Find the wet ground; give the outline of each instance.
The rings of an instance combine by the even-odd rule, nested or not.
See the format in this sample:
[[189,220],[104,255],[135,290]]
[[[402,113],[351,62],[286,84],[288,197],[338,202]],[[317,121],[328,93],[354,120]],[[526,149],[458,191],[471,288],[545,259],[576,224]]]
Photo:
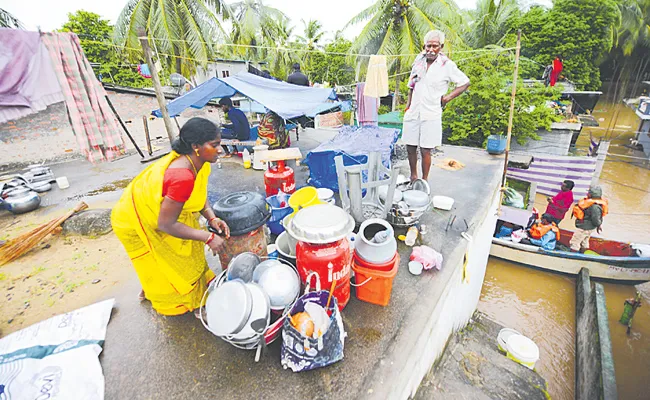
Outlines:
[[[536,368],[547,381],[550,395],[555,399],[573,399],[574,387],[575,310],[575,280],[570,277],[541,271],[491,258],[486,273],[479,309],[499,323],[518,330],[536,341],[540,348],[541,356]],[[609,199],[610,211],[603,224],[603,236],[618,241],[650,243],[650,173],[647,162],[631,158],[608,156],[601,175],[601,185],[605,197]],[[619,399],[647,399],[650,388],[650,286],[639,287],[643,296],[643,307],[637,311],[631,336],[625,335],[625,327],[618,323],[625,299],[634,297],[635,286],[605,283],[605,291],[610,323]],[[585,128],[578,142],[578,148],[584,151],[589,142],[589,131],[595,138],[606,137],[608,126],[613,129],[607,136],[613,140],[608,152],[637,158],[643,154],[625,147],[638,127],[639,120],[632,110],[621,105],[617,107],[603,102],[599,103],[593,115],[600,122],[601,128]],[[545,196],[537,195],[536,207],[543,210],[546,206]],[[575,226],[566,217],[560,226],[570,230]]]
[[[54,293],[65,293],[52,307],[45,303],[52,296],[41,294],[46,300],[37,308],[46,310],[45,314],[33,312],[31,305],[20,313],[25,301],[16,297],[15,307],[0,315],[4,334],[47,317],[56,310],[69,311],[107,297],[116,297],[116,308],[109,324],[104,350],[100,356],[106,380],[106,399],[166,398],[334,398],[389,397],[390,391],[403,391],[412,373],[409,368],[396,367],[408,362],[419,363],[423,353],[415,345],[427,320],[422,315],[429,315],[445,292],[445,288],[459,270],[449,268],[415,277],[401,267],[393,283],[390,307],[381,307],[359,301],[353,296],[344,313],[344,322],[347,333],[344,361],[322,370],[297,374],[282,370],[279,361],[279,343],[272,344],[260,363],[254,363],[254,353],[237,349],[210,334],[192,314],[170,319],[157,315],[148,303],[138,302],[139,283],[117,240],[109,235],[92,241],[76,240],[69,246],[62,237],[52,237],[51,248],[39,248],[23,258],[11,275],[11,282],[40,261],[52,263],[36,274],[15,281],[25,284],[21,289],[31,292],[32,286],[43,283]],[[125,182],[145,167],[136,156],[91,168],[83,160],[54,167],[55,176],[67,176],[71,185],[70,189],[53,191],[44,196],[43,209],[33,215],[33,226],[47,221],[82,200],[107,208],[118,199]],[[498,183],[501,159],[489,156],[483,150],[450,148],[444,154],[467,164],[462,171],[444,171],[436,167],[432,173],[438,192],[456,198],[455,213],[460,220],[467,219],[469,225],[476,226],[482,221]],[[449,218],[439,212],[426,214],[423,221],[429,229],[422,242],[440,250],[449,265],[460,265],[467,243],[459,234],[467,228],[458,224],[447,232],[444,228]],[[262,172],[242,169],[240,160],[224,160],[222,170],[214,169],[209,184],[210,201],[236,190],[263,191]],[[319,132],[318,138],[301,133],[300,148],[311,149],[337,132]],[[74,281],[55,288],[60,273],[73,273],[72,269],[89,276],[74,276]],[[304,166],[295,166],[296,182],[304,186],[308,169]],[[16,217],[0,214],[0,223],[12,224]],[[410,250],[400,245],[404,266]],[[110,285],[107,292],[98,290],[100,284]],[[107,258],[98,254],[109,249]],[[115,284],[111,283],[114,276],[120,276]],[[55,253],[61,253],[61,259],[53,258]],[[28,224],[13,224],[25,229]],[[90,259],[91,253],[102,260]]]

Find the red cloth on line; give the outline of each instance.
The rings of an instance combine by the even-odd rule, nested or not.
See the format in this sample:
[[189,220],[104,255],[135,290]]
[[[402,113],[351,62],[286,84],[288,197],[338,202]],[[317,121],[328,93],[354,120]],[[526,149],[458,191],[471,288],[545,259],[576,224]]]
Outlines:
[[190,169],[182,168],[168,168],[165,172],[163,179],[162,195],[178,202],[185,202],[189,199],[194,187],[195,177],[193,173]]
[[559,59],[555,59],[552,64],[553,67],[552,70],[550,78],[550,86],[555,86],[556,83],[563,69],[563,63]]

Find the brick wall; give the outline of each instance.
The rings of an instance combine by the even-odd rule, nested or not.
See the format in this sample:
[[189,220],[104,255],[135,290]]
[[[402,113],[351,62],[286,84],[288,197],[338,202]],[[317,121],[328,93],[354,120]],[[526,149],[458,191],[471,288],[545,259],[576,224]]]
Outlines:
[[[15,121],[10,121],[0,125],[0,170],[8,170],[21,165],[40,162],[60,162],[70,158],[80,157],[79,147],[69,122],[65,104],[61,102],[50,106],[44,111],[24,117]],[[162,119],[151,117],[151,111],[158,108],[157,99],[152,95],[111,91],[107,91],[108,96],[140,148],[146,152],[146,144],[142,117],[147,115],[151,139],[167,137]],[[189,108],[177,118],[181,126],[186,120],[195,116],[202,116],[218,123],[221,119],[221,113],[216,107],[208,106],[199,110]],[[123,134],[127,149],[135,149],[129,139]]]

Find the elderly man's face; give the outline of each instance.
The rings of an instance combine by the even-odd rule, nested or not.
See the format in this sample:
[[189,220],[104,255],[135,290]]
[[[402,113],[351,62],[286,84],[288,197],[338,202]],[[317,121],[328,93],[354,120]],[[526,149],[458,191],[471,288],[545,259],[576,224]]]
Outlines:
[[425,47],[426,57],[428,61],[432,61],[436,59],[438,54],[441,50],[443,46],[440,42],[439,38],[435,38],[431,40],[430,40],[425,43]]

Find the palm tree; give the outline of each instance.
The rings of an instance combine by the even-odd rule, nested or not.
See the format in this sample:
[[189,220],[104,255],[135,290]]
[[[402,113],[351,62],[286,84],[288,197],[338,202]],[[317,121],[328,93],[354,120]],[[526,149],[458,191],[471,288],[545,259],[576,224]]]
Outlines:
[[169,62],[175,63],[175,71],[186,76],[190,76],[197,64],[205,65],[211,57],[214,51],[214,44],[220,36],[226,36],[217,15],[228,16],[228,9],[221,0],[129,0],[118,18],[114,32],[114,41],[117,45],[127,47],[127,52],[134,57],[141,57],[140,46],[138,31],[144,29],[154,50],[161,55],[166,55]]
[[471,11],[472,21],[468,35],[468,42],[475,48],[482,48],[491,44],[499,44],[506,33],[506,25],[509,19],[519,13],[518,0],[477,0],[476,9]]
[[24,27],[20,21],[10,13],[4,9],[0,8],[0,28],[9,28],[24,29]]
[[322,30],[322,24],[317,20],[310,20],[306,22],[302,19],[301,21],[304,27],[304,36],[299,36],[297,37],[300,42],[307,44],[309,49],[313,49],[319,46],[319,42],[323,37],[325,35],[325,31]]
[[623,52],[625,56],[631,55],[634,50],[638,45],[643,44],[650,45],[650,0],[620,0],[618,4],[621,15],[620,25],[617,27],[616,38],[617,45]]
[[[431,29],[439,29],[445,32],[451,41],[456,44],[461,44],[462,40],[457,31],[449,22],[459,17],[459,10],[453,0],[377,0],[375,3],[351,19],[344,28],[363,22],[367,22],[361,33],[355,40],[350,50],[350,54],[382,54],[395,56],[389,58],[389,67],[395,74],[400,74],[402,67],[410,64],[417,53],[421,52],[423,36]],[[396,88],[393,100],[393,111],[396,107],[398,102],[400,75],[396,79]]]
[[243,0],[230,5],[231,13],[233,20],[233,32],[231,36],[232,43],[244,46],[235,49],[238,54],[249,58],[262,59],[269,53],[264,49],[252,48],[249,46],[256,46],[260,45],[265,46],[275,47],[276,42],[286,40],[286,28],[289,20],[284,13],[277,9],[263,4],[262,0]]
[[304,53],[296,50],[302,50],[303,44],[291,41],[290,39],[294,31],[294,27],[289,25],[290,21],[287,19],[281,19],[278,23],[278,29],[280,33],[274,45],[280,48],[273,53],[268,55],[271,60],[271,68],[274,76],[284,80],[290,72],[291,66],[294,62],[298,62]]

